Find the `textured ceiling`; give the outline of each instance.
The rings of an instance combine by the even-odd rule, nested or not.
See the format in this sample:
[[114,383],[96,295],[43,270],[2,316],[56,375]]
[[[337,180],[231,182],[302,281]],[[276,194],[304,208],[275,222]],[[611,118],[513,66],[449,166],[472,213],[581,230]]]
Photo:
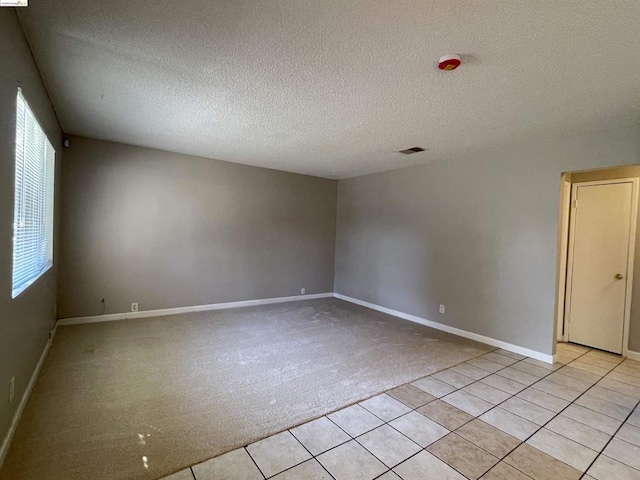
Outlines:
[[[387,0],[108,0],[34,0],[28,8],[20,9],[20,17],[64,129],[68,133],[331,178],[341,178],[469,154],[518,138],[550,133],[563,134],[640,120],[640,2],[634,0],[391,1]],[[440,72],[436,66],[438,56],[452,51],[463,54],[464,65],[454,72]],[[417,145],[430,151],[407,156],[395,151]]]

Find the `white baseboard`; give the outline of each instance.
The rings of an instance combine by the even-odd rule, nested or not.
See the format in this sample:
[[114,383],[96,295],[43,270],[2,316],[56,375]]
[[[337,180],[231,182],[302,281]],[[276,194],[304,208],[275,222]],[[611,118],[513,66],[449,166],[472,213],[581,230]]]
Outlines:
[[49,346],[51,346],[52,345],[57,332],[57,330],[59,323],[57,319],[56,321],[53,328],[49,331]]
[[52,343],[55,332],[55,326],[52,332],[53,332],[46,344],[44,349],[34,370],[13,417],[8,431],[4,439],[0,448],[0,469],[4,462],[5,458],[21,417],[26,406],[28,400],[34,387],[39,375]]
[[[1,468],[18,424],[54,339],[58,326],[81,324],[160,316],[184,313],[272,304],[314,299],[334,297],[346,301],[446,332],[530,357],[548,363],[554,363],[555,356],[546,354],[488,337],[394,310],[371,303],[336,293],[320,293],[322,294],[299,295],[295,296],[253,300],[174,308],[93,316],[77,317],[58,320],[50,332],[49,339],[43,351],[17,408],[8,431],[0,448],[0,466]],[[640,352],[627,351],[627,358],[640,361]]]
[[[271,298],[193,306],[131,312],[59,319],[56,326],[61,326],[122,320],[215,310],[272,304],[333,297],[363,306],[407,320],[493,346],[517,353],[549,363],[553,363],[554,359],[552,355],[543,353],[464,330],[384,307],[340,294],[330,292],[326,293]],[[640,359],[640,353],[638,353],[638,359]]]
[[281,303],[296,301],[334,297],[333,292],[327,293],[301,295],[263,299],[212,304],[154,310],[100,315],[68,318],[58,320],[58,325],[63,326],[81,324],[151,317],[215,310]]
[[526,348],[464,330],[436,322],[381,306],[357,299],[340,294],[334,293],[336,298],[350,302],[407,320],[476,341],[500,348],[536,359],[549,364],[554,363],[554,356]]
[[624,356],[625,356],[629,359],[637,361],[640,361],[640,352],[630,351],[631,350],[627,350],[624,352]]

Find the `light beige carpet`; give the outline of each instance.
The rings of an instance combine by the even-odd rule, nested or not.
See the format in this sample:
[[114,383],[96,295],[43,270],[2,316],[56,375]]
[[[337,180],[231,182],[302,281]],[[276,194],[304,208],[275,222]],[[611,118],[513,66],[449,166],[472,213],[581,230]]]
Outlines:
[[489,347],[332,298],[292,303],[59,328],[55,341],[22,419],[0,476],[4,480],[39,479],[155,479],[361,400],[385,390],[490,351]]

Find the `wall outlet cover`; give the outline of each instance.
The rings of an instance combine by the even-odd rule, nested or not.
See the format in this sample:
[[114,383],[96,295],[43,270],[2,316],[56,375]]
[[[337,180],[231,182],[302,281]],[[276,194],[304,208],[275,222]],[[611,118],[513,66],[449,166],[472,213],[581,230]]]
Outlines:
[[131,311],[133,312],[137,312],[138,310],[138,304],[137,302],[133,302],[131,305]]
[[304,295],[306,293],[306,289],[305,288],[301,288],[301,295]]
[[441,314],[445,314],[445,305],[441,304],[440,303],[439,309],[439,313]]

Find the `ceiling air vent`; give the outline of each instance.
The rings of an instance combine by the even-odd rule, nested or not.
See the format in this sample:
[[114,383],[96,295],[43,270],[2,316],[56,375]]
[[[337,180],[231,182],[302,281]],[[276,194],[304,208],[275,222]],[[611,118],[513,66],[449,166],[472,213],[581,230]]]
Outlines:
[[399,151],[399,153],[405,154],[407,155],[425,151],[425,149],[420,147],[414,147],[412,148],[411,148]]

